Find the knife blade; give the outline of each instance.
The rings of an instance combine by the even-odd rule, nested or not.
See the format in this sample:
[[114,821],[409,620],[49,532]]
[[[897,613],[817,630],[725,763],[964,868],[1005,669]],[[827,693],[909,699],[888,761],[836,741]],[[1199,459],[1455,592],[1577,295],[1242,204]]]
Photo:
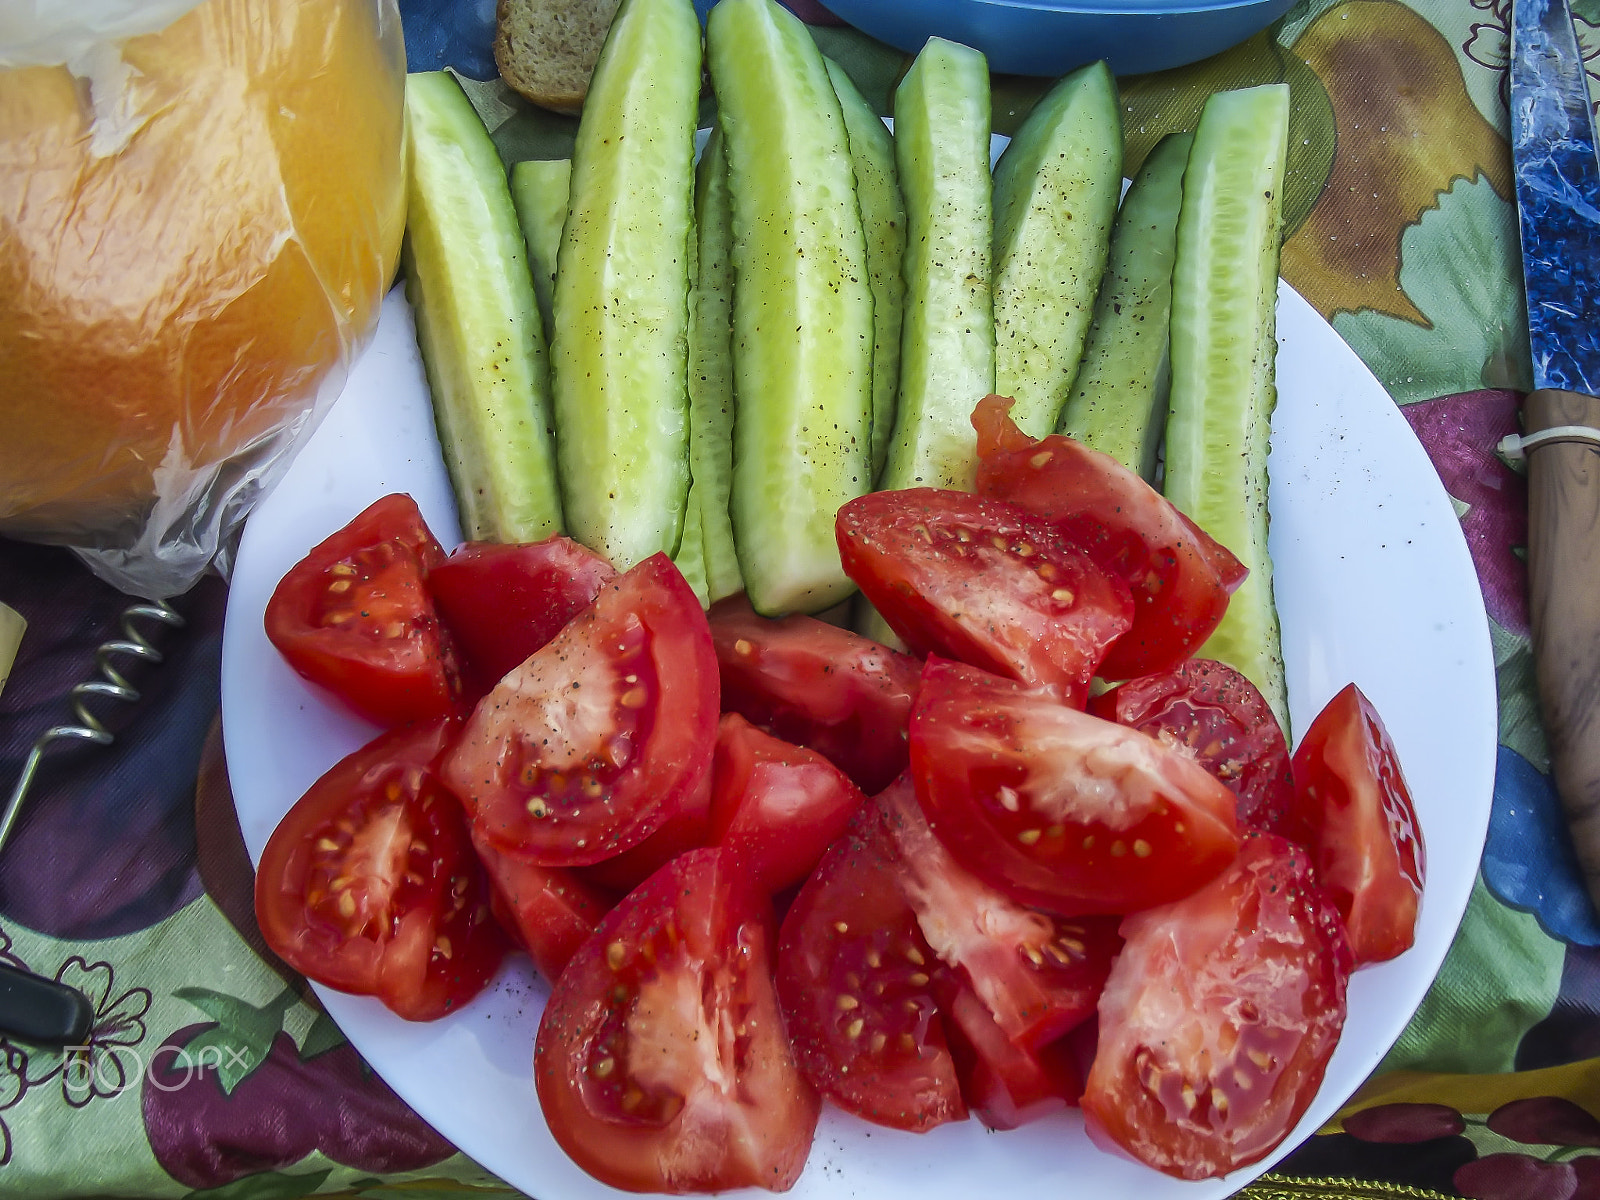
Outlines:
[[1513,160],[1535,389],[1524,402],[1522,447],[1528,458],[1530,611],[1537,683],[1556,784],[1591,898],[1600,910],[1600,397],[1600,165],[1585,69],[1567,0],[1513,0],[1509,74]]

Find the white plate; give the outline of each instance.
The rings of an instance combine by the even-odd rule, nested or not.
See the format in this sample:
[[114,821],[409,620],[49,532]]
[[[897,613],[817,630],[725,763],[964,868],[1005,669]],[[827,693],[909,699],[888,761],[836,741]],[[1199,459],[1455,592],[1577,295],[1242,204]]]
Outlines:
[[[1478,583],[1452,505],[1408,424],[1363,364],[1306,302],[1285,286],[1280,289],[1278,384],[1270,466],[1271,536],[1293,724],[1303,730],[1323,703],[1352,679],[1373,699],[1398,745],[1424,830],[1429,869],[1415,946],[1395,961],[1358,972],[1350,985],[1348,1022],[1319,1094],[1298,1128],[1270,1159],[1223,1179],[1185,1184],[1092,1147],[1075,1112],[1007,1134],[991,1134],[974,1121],[917,1135],[873,1127],[828,1108],[795,1196],[887,1200],[967,1200],[974,1195],[1222,1197],[1236,1190],[1323,1123],[1370,1073],[1420,1002],[1454,935],[1476,874],[1489,812],[1497,730],[1492,655]],[[382,494],[409,491],[443,544],[460,540],[453,502],[440,457],[409,310],[398,289],[387,298],[375,343],[358,363],[340,400],[246,528],[230,593],[222,671],[223,714],[229,771],[245,841],[254,860],[285,810],[324,770],[371,735],[370,727],[330,706],[287,668],[263,635],[262,610],[277,581],[309,549]],[[581,1173],[558,1149],[541,1118],[531,1079],[531,1048],[548,989],[519,956],[477,1001],[430,1025],[404,1022],[374,1001],[317,989],[332,1016],[378,1073],[442,1134],[487,1169],[540,1200],[621,1195]]]

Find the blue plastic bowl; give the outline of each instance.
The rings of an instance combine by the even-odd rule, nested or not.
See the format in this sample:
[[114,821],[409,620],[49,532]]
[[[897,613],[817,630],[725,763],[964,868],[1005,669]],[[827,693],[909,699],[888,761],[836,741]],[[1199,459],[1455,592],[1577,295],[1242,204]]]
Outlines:
[[1295,0],[1222,0],[1215,2],[1140,0],[1056,0],[824,0],[838,17],[884,42],[913,54],[933,35],[978,48],[986,55],[992,71],[1053,77],[1103,58],[1117,75],[1144,73],[1187,64],[1220,52],[1250,37],[1287,11]]

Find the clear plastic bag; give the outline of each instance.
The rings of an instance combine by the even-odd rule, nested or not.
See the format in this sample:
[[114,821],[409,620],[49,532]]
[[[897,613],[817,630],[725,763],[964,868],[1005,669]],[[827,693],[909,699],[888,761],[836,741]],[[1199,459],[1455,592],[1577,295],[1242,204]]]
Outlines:
[[70,545],[103,577],[129,593],[155,598],[182,593],[213,563],[223,568],[243,517],[332,401],[376,324],[381,300],[394,275],[404,223],[404,50],[395,0],[101,0],[70,6],[27,0],[0,8],[0,304],[0,535]]

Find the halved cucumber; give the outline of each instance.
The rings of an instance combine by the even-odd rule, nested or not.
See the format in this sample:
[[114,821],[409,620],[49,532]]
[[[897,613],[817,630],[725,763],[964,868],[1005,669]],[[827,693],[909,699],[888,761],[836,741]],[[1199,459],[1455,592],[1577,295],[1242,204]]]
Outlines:
[[843,68],[830,59],[825,62],[842,108],[854,167],[855,186],[867,243],[867,258],[874,309],[872,389],[871,461],[874,479],[881,472],[893,431],[900,367],[900,343],[904,305],[904,286],[901,274],[906,235],[906,213],[898,179],[893,139],[881,117],[872,109]]
[[530,270],[546,335],[553,327],[552,300],[559,248],[568,207],[571,170],[571,159],[522,161],[513,165],[510,174],[510,190],[528,248]]
[[978,401],[995,387],[995,344],[991,295],[992,181],[990,170],[990,90],[986,60],[980,52],[939,38],[930,38],[898,86],[894,102],[896,158],[907,212],[907,242],[902,271],[906,289],[902,331],[899,396],[893,436],[879,486],[887,490],[926,486],[971,490],[974,482],[976,437],[969,417]]
[[1153,480],[1165,420],[1170,373],[1169,344],[1173,265],[1178,217],[1183,196],[1183,176],[1193,138],[1187,132],[1168,135],[1151,151],[1128,190],[1114,226],[1108,262],[1073,391],[1062,412],[1057,430],[1110,455],[1148,480]]
[[0,602],[0,690],[2,692],[16,657],[27,623],[20,613]]
[[731,217],[725,150],[720,128],[713,128],[697,168],[695,199],[697,257],[695,284],[692,292],[689,337],[690,448],[691,482],[688,505],[688,529],[696,531],[708,604],[743,590],[729,509],[734,411],[732,336],[733,275]]
[[592,77],[574,147],[569,206],[555,282],[552,382],[563,503],[570,534],[624,570],[657,551],[675,552],[681,536],[689,480],[688,441],[687,331],[694,140],[700,85],[700,28],[691,0],[622,0]]
[[1288,711],[1268,548],[1267,471],[1271,416],[1274,405],[1275,314],[1282,221],[1282,193],[1289,110],[1288,85],[1277,84],[1212,95],[1201,114],[1185,175],[1174,268],[1171,343],[1172,378],[1166,431],[1165,492],[1175,505],[1237,556],[1251,573],[1232,598],[1223,621],[1199,653],[1232,664],[1258,686],[1288,731]]
[[1122,182],[1122,134],[1116,82],[1103,60],[1064,77],[1036,104],[1004,152],[994,169],[994,257],[995,391],[1016,398],[1011,414],[1020,429],[1036,439],[1052,433],[1075,378],[1105,265]]
[[478,115],[455,80],[443,71],[409,75],[405,91],[409,135],[408,209],[404,259],[408,299],[412,305],[445,463],[456,495],[462,531],[468,539],[510,542],[539,540],[562,530],[562,516],[552,444],[545,341],[522,236],[507,185],[504,166]]
[[854,171],[841,108],[810,31],[790,12],[770,0],[720,0],[708,17],[708,52],[728,161],[735,274],[733,322],[736,407],[731,512],[740,567],[752,605],[765,614],[826,609],[855,590],[840,564],[833,523],[839,506],[869,489],[873,313],[865,240],[855,193]]

